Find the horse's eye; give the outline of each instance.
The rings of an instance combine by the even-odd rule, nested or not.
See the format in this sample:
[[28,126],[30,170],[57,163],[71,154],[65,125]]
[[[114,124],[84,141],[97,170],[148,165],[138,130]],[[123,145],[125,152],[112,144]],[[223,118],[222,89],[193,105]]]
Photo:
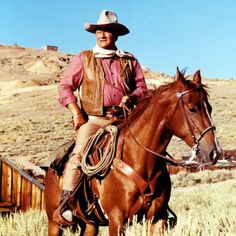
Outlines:
[[193,107],[191,108],[189,108],[189,112],[194,113],[198,112],[197,111],[197,108]]

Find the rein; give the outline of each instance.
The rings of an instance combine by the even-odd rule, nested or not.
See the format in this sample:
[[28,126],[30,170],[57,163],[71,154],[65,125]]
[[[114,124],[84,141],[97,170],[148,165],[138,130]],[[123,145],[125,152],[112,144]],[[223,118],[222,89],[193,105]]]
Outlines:
[[[161,158],[171,164],[175,166],[189,167],[188,165],[195,159],[196,155],[199,150],[199,145],[200,141],[208,131],[216,129],[214,125],[211,125],[201,132],[199,138],[196,138],[193,131],[191,124],[190,119],[186,113],[182,97],[186,94],[192,91],[200,91],[196,89],[190,89],[180,93],[180,92],[175,95],[178,99],[172,117],[171,115],[170,123],[172,121],[178,106],[179,102],[181,103],[182,110],[187,124],[193,140],[194,146],[193,144],[192,150],[192,154],[189,160],[185,161],[176,160],[170,155],[165,151],[166,155],[168,155],[168,157],[158,153],[146,147],[138,141],[132,133],[128,122],[126,111],[130,112],[130,109],[124,104],[122,104],[123,112],[126,123],[127,128],[131,136],[137,145],[139,146],[146,151],[152,154]],[[208,115],[210,122],[211,120],[209,114]]]
[[138,141],[132,133],[130,129],[130,128],[127,117],[126,111],[130,112],[130,109],[124,104],[122,104],[123,112],[126,123],[126,125],[131,136],[137,145],[144,149],[146,151],[150,153],[163,159],[171,164],[175,166],[184,166],[182,162],[177,160],[176,160],[172,157],[166,152],[166,154],[170,157],[167,157],[152,150],[146,147]]

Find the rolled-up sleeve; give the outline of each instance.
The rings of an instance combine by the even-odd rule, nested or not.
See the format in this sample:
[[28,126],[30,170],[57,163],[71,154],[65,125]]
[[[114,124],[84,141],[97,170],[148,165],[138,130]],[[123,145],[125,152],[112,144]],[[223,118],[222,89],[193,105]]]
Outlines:
[[58,99],[59,103],[63,106],[67,106],[68,104],[73,102],[77,102],[77,98],[74,93],[80,86],[82,82],[83,76],[83,69],[82,58],[81,53],[73,58],[64,74],[63,75],[58,87]]
[[142,97],[143,95],[147,90],[147,86],[145,81],[144,74],[140,65],[138,61],[137,60],[136,58],[132,63],[133,63],[134,73],[135,73],[134,77],[135,75],[136,84],[136,88],[131,94],[131,96],[134,95],[138,97]]

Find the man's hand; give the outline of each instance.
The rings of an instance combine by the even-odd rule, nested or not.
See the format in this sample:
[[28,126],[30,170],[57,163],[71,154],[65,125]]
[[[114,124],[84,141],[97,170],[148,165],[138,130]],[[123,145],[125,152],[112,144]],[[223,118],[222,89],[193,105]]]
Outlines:
[[137,100],[137,96],[135,95],[126,95],[122,97],[121,102],[119,105],[119,107],[122,107],[124,104],[128,106],[129,107],[133,107],[135,104]]
[[86,123],[87,121],[84,116],[83,112],[80,109],[77,103],[75,102],[68,104],[68,108],[69,108],[72,114],[72,122],[73,128],[74,130],[78,130],[80,126]]
[[129,101],[129,96],[125,95],[126,96],[123,96],[119,105],[119,107],[122,107],[123,105],[128,103]]
[[72,115],[72,120],[73,128],[74,130],[78,130],[79,129],[81,125],[85,124],[87,122],[82,113],[77,113]]

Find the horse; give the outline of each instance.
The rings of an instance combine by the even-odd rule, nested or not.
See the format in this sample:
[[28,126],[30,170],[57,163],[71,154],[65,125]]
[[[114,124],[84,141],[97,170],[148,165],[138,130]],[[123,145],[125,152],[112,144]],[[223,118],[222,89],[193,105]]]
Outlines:
[[[191,79],[178,69],[173,81],[167,84],[161,86],[153,91],[140,102],[126,119],[125,124],[119,133],[117,144],[116,155],[108,172],[103,179],[97,179],[96,176],[90,179],[90,188],[96,195],[99,200],[99,204],[103,212],[107,219],[108,230],[110,236],[121,235],[125,235],[125,226],[127,222],[137,216],[141,220],[144,215],[146,220],[151,220],[150,234],[155,235],[162,234],[166,228],[168,217],[168,204],[171,194],[171,182],[167,167],[167,163],[188,166],[194,159],[201,165],[210,165],[215,164],[221,154],[221,150],[216,138],[215,129],[211,117],[211,106],[208,100],[208,95],[206,87],[202,84],[200,70],[196,71]],[[56,172],[49,168],[46,175],[45,182],[45,189],[46,211],[48,219],[48,234],[51,236],[63,234],[60,226],[53,222],[52,217],[54,211],[58,206],[60,197],[62,177],[57,175]],[[173,135],[177,136],[185,142],[188,146],[192,148],[192,157],[184,163],[181,161],[166,155],[166,149]],[[98,235],[99,221],[91,223],[84,221],[80,222],[81,231],[80,235]]]

